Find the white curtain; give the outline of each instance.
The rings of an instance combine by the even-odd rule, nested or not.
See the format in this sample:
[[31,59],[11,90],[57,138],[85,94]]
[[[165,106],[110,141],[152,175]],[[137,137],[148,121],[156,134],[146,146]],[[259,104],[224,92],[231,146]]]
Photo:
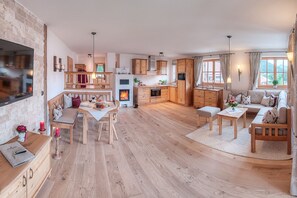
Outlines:
[[230,54],[223,54],[219,56],[220,58],[220,63],[222,75],[224,83],[224,87],[225,89],[229,88],[227,86],[227,78],[230,77]]
[[201,56],[199,57],[195,57],[194,60],[194,74],[195,86],[197,86],[201,84],[202,84],[202,75],[203,61],[203,57]]
[[[289,90],[288,94],[289,98],[289,105],[292,105],[294,101],[294,94],[293,96],[294,90],[295,78],[294,61],[294,57],[293,55],[293,59],[291,63],[289,60],[289,77],[288,86]],[[293,30],[289,37],[288,49],[287,50],[288,53],[293,53],[294,55],[295,48],[295,33]]]
[[261,57],[261,53],[259,52],[253,52],[249,53],[250,72],[250,76],[249,89],[252,90],[256,88],[257,84],[257,82],[259,74],[260,65]]

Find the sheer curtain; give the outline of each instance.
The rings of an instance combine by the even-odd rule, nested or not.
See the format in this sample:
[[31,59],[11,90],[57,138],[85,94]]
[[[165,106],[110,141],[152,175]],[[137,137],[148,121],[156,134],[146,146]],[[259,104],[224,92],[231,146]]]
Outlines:
[[203,57],[201,56],[199,57],[195,57],[194,60],[194,74],[195,86],[197,86],[201,84],[202,84],[202,73],[203,61]]
[[261,53],[259,52],[252,52],[250,53],[249,54],[250,71],[250,76],[249,89],[252,90],[256,88],[257,84],[258,77],[259,73],[261,57]]
[[227,78],[230,77],[230,54],[223,54],[219,56],[220,58],[220,63],[222,75],[224,83],[224,88],[227,89]]

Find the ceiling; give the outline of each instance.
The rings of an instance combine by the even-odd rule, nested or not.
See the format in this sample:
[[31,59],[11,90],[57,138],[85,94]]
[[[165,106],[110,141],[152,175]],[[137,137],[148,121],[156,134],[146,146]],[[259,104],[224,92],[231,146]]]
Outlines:
[[78,0],[17,0],[45,22],[50,30],[66,43],[69,48],[79,54],[85,54],[92,53],[92,31],[98,32],[95,38],[95,52],[99,53],[112,52],[120,53],[157,54],[162,51],[167,55],[188,55],[224,51],[228,50],[228,40],[225,35],[232,35],[231,44],[231,50],[286,49],[288,41],[288,37],[294,23],[297,11],[297,0],[291,0],[148,0],[90,0],[86,1]]

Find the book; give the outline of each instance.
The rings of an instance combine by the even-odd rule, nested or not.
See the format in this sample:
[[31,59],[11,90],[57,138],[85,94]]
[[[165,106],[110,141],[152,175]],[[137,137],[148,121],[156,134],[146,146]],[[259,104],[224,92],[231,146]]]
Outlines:
[[7,160],[8,160],[12,167],[16,167],[21,165],[34,159],[35,157],[35,156],[18,142],[15,142],[6,144],[0,146],[0,150],[1,152]]

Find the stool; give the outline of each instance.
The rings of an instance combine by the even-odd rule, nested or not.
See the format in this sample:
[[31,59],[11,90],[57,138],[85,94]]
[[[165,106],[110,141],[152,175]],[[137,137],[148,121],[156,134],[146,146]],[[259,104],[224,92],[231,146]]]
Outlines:
[[197,122],[198,128],[200,125],[200,117],[205,117],[209,123],[209,130],[212,130],[213,126],[213,117],[217,115],[216,114],[220,112],[221,110],[221,109],[217,107],[216,107],[207,106],[203,107],[199,109],[197,109],[197,113],[198,117]]

